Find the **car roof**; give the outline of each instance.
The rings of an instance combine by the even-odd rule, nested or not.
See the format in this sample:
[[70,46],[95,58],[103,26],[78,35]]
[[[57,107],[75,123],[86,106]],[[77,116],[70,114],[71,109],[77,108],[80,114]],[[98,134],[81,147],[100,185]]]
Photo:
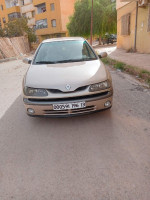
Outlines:
[[55,38],[47,39],[41,42],[44,43],[50,42],[61,41],[72,41],[70,40],[74,41],[72,40],[80,41],[84,41],[84,38],[80,37],[63,37],[59,38]]

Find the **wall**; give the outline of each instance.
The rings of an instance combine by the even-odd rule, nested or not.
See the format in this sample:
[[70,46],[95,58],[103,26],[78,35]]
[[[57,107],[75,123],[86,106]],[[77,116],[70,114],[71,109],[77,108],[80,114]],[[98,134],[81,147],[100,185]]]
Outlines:
[[146,8],[139,8],[139,12],[138,10],[139,15],[138,19],[137,36],[137,50],[142,53],[150,53],[150,32],[147,32],[148,22],[148,7]]
[[[44,0],[46,1],[40,0],[35,0],[33,1],[34,5],[40,4],[44,2],[46,3],[46,7],[47,11],[43,13],[37,14],[37,7],[36,9],[36,13],[35,20],[37,21],[43,19],[47,19],[48,24],[48,28],[40,29],[37,30],[36,33],[38,36],[53,34],[59,33],[61,32],[61,28],[60,11],[60,5],[58,0]],[[56,27],[52,27],[51,22],[52,19],[56,19]],[[50,6],[51,3],[54,3],[55,5],[55,10],[53,11],[51,11]]]
[[[129,4],[128,4],[121,8],[117,10],[117,34],[118,38],[117,45],[118,48],[123,48],[127,50],[133,48],[134,46],[134,40],[135,30],[134,32],[135,28],[135,24],[136,8],[136,4],[137,3],[133,2]],[[130,28],[131,32],[130,35],[126,36],[122,36],[121,33],[121,17],[124,15],[129,13],[131,13],[131,21]]]
[[119,0],[117,0],[116,3],[116,9],[118,9],[122,7],[127,4],[129,3],[127,2],[122,2]]
[[27,38],[22,36],[22,37],[6,38],[0,38],[0,59],[8,58],[13,57],[17,57],[23,54],[26,54],[30,52],[29,43]]
[[74,4],[76,0],[60,0],[61,17],[62,29],[62,31],[67,31],[67,29],[66,25],[67,25],[69,21],[69,18],[72,14],[73,16],[74,10]]
[[[128,4],[117,10],[117,31],[118,37],[117,46],[118,48],[122,48],[128,50],[132,48],[133,50],[134,46],[135,27],[136,8],[136,2],[132,2]],[[148,8],[139,8],[138,13],[138,17],[137,36],[137,51],[141,53],[150,53],[150,32],[147,32],[148,20]],[[131,24],[130,26],[131,30],[131,34],[128,36],[122,36],[121,33],[121,16],[122,16],[129,13],[131,13]]]
[[[76,0],[37,0],[33,0],[33,3],[35,6],[44,2],[46,3],[46,6],[47,12],[41,13],[36,15],[35,17],[36,21],[43,19],[47,19],[48,24],[48,28],[40,29],[36,30],[36,34],[38,35],[39,41],[41,41],[44,39],[54,37],[62,37],[67,36],[67,30],[66,26],[69,21],[69,16],[71,16],[73,14],[74,10],[74,4]],[[56,27],[52,27],[51,22],[52,19],[56,19]],[[55,4],[55,10],[52,11],[50,7],[51,2]],[[37,14],[37,11],[36,12]]]
[[0,9],[0,18],[2,26],[3,29],[4,27],[3,18],[5,18],[7,23],[8,20],[7,9],[6,10],[5,0],[0,0],[0,5],[3,5],[3,10]]

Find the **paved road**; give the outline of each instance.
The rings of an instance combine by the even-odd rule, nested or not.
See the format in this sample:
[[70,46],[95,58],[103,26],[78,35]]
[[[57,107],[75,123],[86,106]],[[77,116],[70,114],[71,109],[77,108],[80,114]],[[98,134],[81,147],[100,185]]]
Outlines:
[[[15,78],[19,77],[17,82],[21,84],[21,77],[26,68],[18,61],[13,62],[13,68],[18,76],[13,75],[11,88],[17,97],[12,99],[12,104],[9,98],[9,106],[0,118],[0,199],[3,200],[97,200],[150,200],[150,92],[129,76],[119,72],[111,70],[114,87],[114,102],[112,110],[73,118],[58,119],[30,118],[25,114],[21,96],[21,92],[15,92],[15,86],[19,90],[20,86],[16,85]],[[4,74],[3,80],[7,80],[8,72]],[[21,68],[14,68],[19,64]],[[2,72],[1,70],[0,78],[2,78]],[[3,67],[1,63],[0,67]]]

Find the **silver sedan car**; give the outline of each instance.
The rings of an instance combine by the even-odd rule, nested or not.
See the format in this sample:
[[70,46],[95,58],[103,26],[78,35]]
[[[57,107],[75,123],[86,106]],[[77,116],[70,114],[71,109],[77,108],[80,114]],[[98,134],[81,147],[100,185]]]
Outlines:
[[86,114],[102,110],[111,108],[112,104],[113,89],[112,84],[112,80],[109,71],[105,67],[100,58],[107,56],[106,52],[98,55],[86,40],[82,38],[78,37],[73,38],[69,37],[67,38],[63,38],[49,39],[42,42],[38,48],[34,56],[33,60],[28,59],[24,59],[24,63],[31,64],[23,80],[23,99],[27,114],[30,116],[51,116],[62,117],[78,115],[82,114]]

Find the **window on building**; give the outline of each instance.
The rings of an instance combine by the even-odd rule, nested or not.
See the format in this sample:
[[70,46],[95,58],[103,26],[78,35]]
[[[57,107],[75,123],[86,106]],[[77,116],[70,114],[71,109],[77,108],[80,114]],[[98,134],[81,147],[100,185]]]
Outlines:
[[6,22],[5,16],[3,19],[2,17],[3,23],[7,23]]
[[149,9],[148,14],[148,32],[150,32],[150,3],[148,6],[148,11]]
[[3,9],[3,5],[0,6],[1,8],[2,11]]
[[21,0],[21,6],[25,5],[24,4],[24,0]]
[[52,4],[50,4],[51,11],[54,11],[55,10],[55,6],[53,2]]
[[56,27],[56,19],[52,19],[54,20],[51,20],[52,27]]
[[60,38],[61,37],[61,33],[55,35],[57,36],[55,37]]
[[130,22],[131,14],[130,13],[121,17],[121,35],[130,35]]
[[44,19],[36,21],[36,29],[43,29],[48,27],[47,20],[48,19]]
[[10,1],[10,3],[11,7],[18,6],[18,0],[12,0],[14,1]]
[[42,4],[40,4],[36,6],[37,8],[37,13],[39,14],[45,12],[46,12],[46,4],[44,3]]
[[8,14],[8,18],[11,20],[15,18],[20,18],[21,16],[21,14],[17,12],[13,12],[15,13]]

